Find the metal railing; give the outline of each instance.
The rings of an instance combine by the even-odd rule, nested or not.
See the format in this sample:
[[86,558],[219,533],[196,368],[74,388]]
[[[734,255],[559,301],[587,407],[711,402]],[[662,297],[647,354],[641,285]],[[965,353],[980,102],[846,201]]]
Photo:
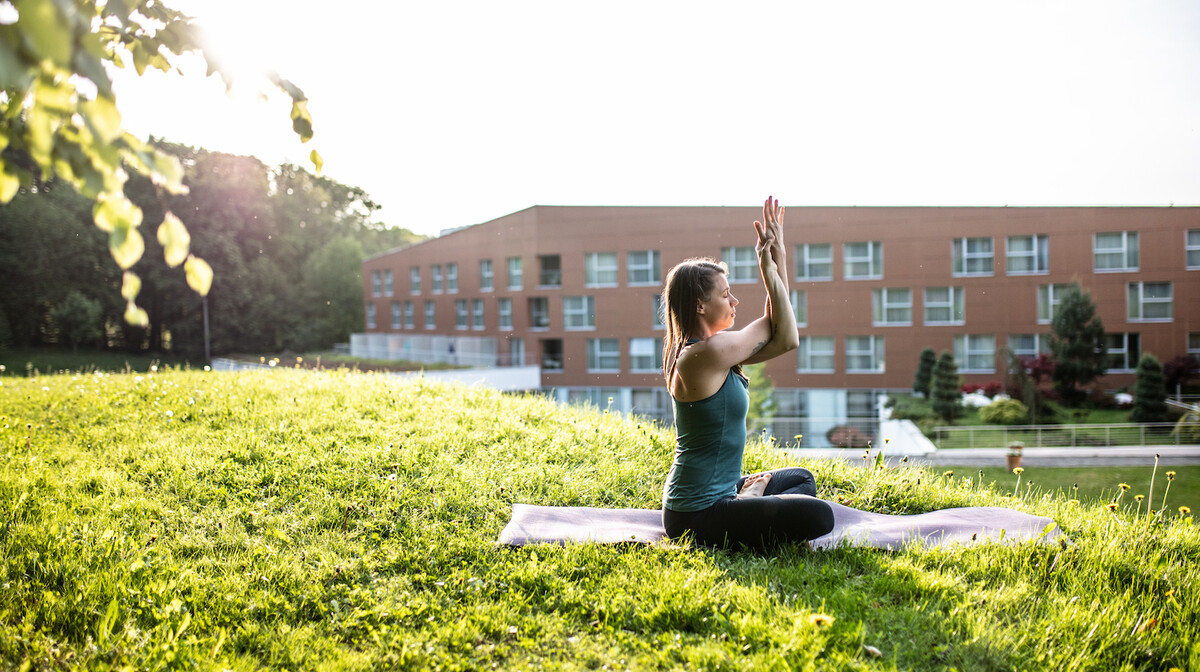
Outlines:
[[1094,424],[955,427],[951,426],[935,427],[931,438],[938,448],[1007,448],[1011,443],[1020,442],[1027,448],[1038,447],[1097,447],[1120,446],[1187,445],[1175,431],[1176,423],[1124,423],[1120,424]]

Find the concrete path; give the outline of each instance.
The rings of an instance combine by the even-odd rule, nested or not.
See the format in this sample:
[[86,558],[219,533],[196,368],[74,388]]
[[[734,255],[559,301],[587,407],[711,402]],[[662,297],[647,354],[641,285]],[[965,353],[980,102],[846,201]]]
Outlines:
[[[1108,466],[1153,466],[1157,453],[1159,466],[1175,466],[1200,465],[1200,446],[1120,446],[1116,447],[1024,448],[1021,466],[1057,467]],[[924,466],[954,465],[958,466],[1005,467],[1006,449],[940,449],[923,455],[909,455],[909,463]],[[860,449],[799,449],[790,451],[798,457],[862,461],[864,451]],[[904,455],[885,452],[887,464],[897,464]],[[874,460],[874,450],[869,457]]]

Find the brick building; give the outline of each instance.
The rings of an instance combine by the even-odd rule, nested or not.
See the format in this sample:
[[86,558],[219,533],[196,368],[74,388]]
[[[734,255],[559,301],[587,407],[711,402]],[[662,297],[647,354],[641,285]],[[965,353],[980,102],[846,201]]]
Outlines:
[[[809,419],[797,426],[815,436],[833,421],[873,416],[880,392],[909,389],[922,348],[953,352],[966,382],[1003,381],[1006,367],[1004,348],[1030,355],[1047,349],[1050,319],[1064,289],[1075,281],[1091,294],[1108,333],[1109,371],[1101,383],[1108,390],[1131,384],[1139,355],[1150,352],[1164,361],[1187,351],[1200,356],[1200,208],[1060,207],[1050,208],[792,207],[785,217],[793,304],[801,328],[799,352],[768,362],[767,374],[775,385],[779,416]],[[760,315],[764,296],[757,272],[752,221],[762,215],[758,208],[698,207],[536,207],[365,260],[366,334],[356,335],[357,346],[379,356],[493,366],[539,365],[541,386],[563,400],[582,400],[651,416],[671,417],[660,371],[663,327],[656,310],[665,270],[687,257],[710,256],[727,262],[742,324]]]

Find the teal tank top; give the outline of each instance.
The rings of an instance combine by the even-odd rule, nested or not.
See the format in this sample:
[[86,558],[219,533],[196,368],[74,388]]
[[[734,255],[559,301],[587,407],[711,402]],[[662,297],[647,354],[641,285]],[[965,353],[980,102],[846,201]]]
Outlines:
[[673,402],[677,434],[677,444],[672,465],[664,488],[663,507],[678,512],[690,512],[703,510],[723,498],[736,495],[736,483],[740,476],[746,437],[746,421],[749,405],[748,381],[730,370],[721,388],[712,396],[696,402]]

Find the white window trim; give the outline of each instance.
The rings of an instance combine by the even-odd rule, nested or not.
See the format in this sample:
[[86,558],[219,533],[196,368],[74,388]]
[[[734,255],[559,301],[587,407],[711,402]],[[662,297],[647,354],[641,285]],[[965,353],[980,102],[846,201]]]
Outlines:
[[[1035,333],[1013,334],[1009,334],[1006,338],[1006,346],[1011,353],[1017,357],[1036,357],[1042,354],[1049,354],[1049,349],[1048,344],[1049,334],[1033,332]],[[1034,339],[1035,350],[1032,353],[1024,349],[1018,350],[1014,343],[1014,338],[1028,336]]]
[[[885,359],[879,355],[880,346],[885,342],[883,336],[873,335],[847,335],[844,340],[845,344],[846,374],[885,374]],[[850,339],[868,338],[870,345],[870,356],[874,368],[868,369],[855,369],[850,367],[851,357],[862,357],[864,350],[850,350]]]
[[[855,241],[843,243],[843,276],[845,280],[877,280],[883,278],[883,245],[881,241]],[[869,275],[851,275],[850,270],[851,265],[866,262],[869,268]],[[853,245],[867,245],[866,257],[858,256],[851,256],[849,247]],[[879,247],[879,268],[874,267],[875,248]]]
[[[834,267],[833,256],[833,245],[829,243],[808,243],[795,245],[795,252],[797,256],[796,263],[797,271],[803,268],[804,274],[796,273],[795,280],[810,282],[824,282],[833,280]],[[828,249],[828,259],[816,259],[810,254],[811,248],[816,246],[821,246]],[[829,270],[827,275],[818,276],[810,274],[810,267],[818,263],[827,265]]]
[[442,267],[439,263],[431,266],[431,294],[436,295],[441,295],[444,290],[444,284]]
[[513,323],[512,299],[508,297],[503,297],[498,300],[497,308],[498,320],[498,330],[505,331],[510,331],[514,330]]
[[[1049,236],[1042,234],[1008,236],[1005,240],[1005,251],[1006,259],[1005,264],[1006,274],[1012,276],[1043,275],[1049,274]],[[1032,251],[1027,252],[1023,251],[1014,252],[1011,248],[1011,240],[1025,238],[1032,240]],[[1026,258],[1032,259],[1033,270],[1010,270],[1009,261],[1013,259],[1024,259]],[[1039,252],[1042,241],[1046,241],[1046,269],[1038,268]]]
[[371,272],[372,292],[372,297],[378,297],[382,296],[381,288],[382,284],[380,271],[376,270]]
[[[807,292],[804,290],[791,289],[790,292],[790,301],[797,324],[798,328],[806,327],[808,323]],[[803,311],[801,311],[801,303],[803,306]]]
[[[923,302],[922,313],[924,326],[960,326],[965,324],[965,291],[963,287],[951,285],[944,287],[925,287],[922,292]],[[929,320],[927,310],[931,308],[948,308],[951,319],[947,321],[935,320]],[[946,288],[949,293],[949,302],[931,302],[928,293],[929,289],[941,289]],[[954,316],[957,300],[961,295],[963,304],[963,319],[955,320]]]
[[[590,252],[585,254],[585,287],[592,288],[610,288],[619,286],[619,260],[616,252]],[[587,276],[590,269],[592,277],[598,278],[603,273],[611,273],[613,282],[587,282]],[[612,266],[600,266],[601,257],[611,256]]]
[[[995,261],[995,248],[994,239],[989,237],[963,237],[952,240],[952,277],[994,277]],[[991,248],[987,254],[969,251],[969,241],[988,240],[991,244]],[[968,270],[970,260],[989,259],[989,268],[985,271],[972,271]],[[955,261],[961,261],[962,270],[954,272],[953,267]]]
[[[991,334],[960,334],[954,336],[955,358],[961,366],[959,373],[995,374],[996,370],[995,363],[996,352],[995,343],[995,336]],[[988,338],[991,338],[991,349],[972,349],[972,338]],[[970,367],[971,357],[979,357],[984,355],[988,357],[991,364],[989,367]]]
[[[1200,258],[1200,229],[1189,229],[1184,232],[1185,238],[1185,270],[1200,270],[1200,263],[1194,264],[1187,263],[1190,253],[1195,252],[1198,258]],[[1198,241],[1193,245],[1191,238],[1194,232]]]
[[[511,291],[520,291],[523,287],[523,261],[522,257],[509,257],[506,262],[508,275],[507,280],[507,289]],[[518,273],[514,274],[514,260]]]
[[[613,338],[587,338],[588,357],[587,368],[588,373],[620,373],[620,340]],[[601,358],[601,344],[605,342],[612,342],[616,343],[616,349],[611,351],[605,351],[605,356],[615,356],[617,363],[616,368],[592,368],[592,360],[595,359],[598,363]]]
[[436,304],[430,300],[426,300],[424,308],[424,328],[428,330],[432,330],[436,328]]
[[446,293],[451,294],[458,294],[458,263],[450,263],[445,265],[445,285]]
[[[913,309],[912,292],[911,288],[878,288],[873,291],[872,301],[874,309],[875,296],[879,297],[882,321],[875,321],[873,316],[873,326],[886,327],[907,327],[913,324],[912,317]],[[888,321],[887,317],[889,309],[908,309],[909,319],[905,321]],[[894,293],[908,291],[908,299],[906,303],[892,303],[888,297],[889,293]]]
[[[1140,281],[1128,283],[1126,295],[1127,299],[1127,321],[1131,323],[1173,323],[1173,309],[1174,287],[1171,281]],[[1170,295],[1166,298],[1146,298],[1145,293],[1145,288],[1147,284],[1166,285]],[[1171,315],[1167,317],[1145,317],[1146,305],[1165,304],[1169,306]],[[1130,295],[1136,286],[1137,302],[1132,304]],[[1137,316],[1132,315],[1135,304],[1137,309]]]
[[402,320],[403,316],[400,302],[395,301],[391,302],[392,316],[392,329],[402,329]]
[[480,292],[494,292],[494,265],[491,259],[484,259],[479,261],[480,265]]
[[[798,347],[797,364],[797,373],[812,374],[832,374],[836,372],[836,338],[832,336],[806,336],[801,337],[805,342],[806,347],[804,353]],[[830,368],[810,368],[814,357],[814,351],[816,356],[824,357],[828,357],[834,366]],[[819,338],[824,340],[827,339],[830,346],[828,351],[823,350],[815,352],[811,346],[813,340]],[[799,359],[801,354],[807,354],[805,366],[801,366]]]
[[470,312],[466,299],[455,299],[455,326],[456,330],[465,330],[469,329],[470,323]]
[[383,271],[383,287],[385,296],[389,297],[394,296],[394,275],[392,270],[388,269]]
[[[627,252],[627,280],[628,286],[657,286],[661,281],[661,258],[658,250],[635,250]],[[633,281],[634,272],[645,272],[651,279],[644,281]],[[646,263],[635,263],[633,255],[645,255]],[[659,272],[654,272],[657,265]]]
[[[1140,238],[1137,231],[1113,231],[1093,233],[1093,272],[1098,274],[1105,273],[1115,273],[1136,272],[1140,270]],[[1123,262],[1127,265],[1130,245],[1129,243],[1131,235],[1138,238],[1138,264],[1132,267],[1126,266],[1115,268],[1098,268],[1096,264],[1096,254],[1122,254]],[[1121,248],[1103,248],[1103,253],[1097,245],[1099,235],[1121,233]]]
[[368,303],[366,310],[366,328],[376,328],[376,308],[374,303]]
[[[549,300],[545,297],[528,297],[527,302],[530,324],[529,331],[541,332],[548,331],[550,327],[550,317]],[[533,308],[534,304],[533,301],[539,299],[544,302],[546,308],[544,312],[546,320],[546,325],[542,326],[534,325],[534,318],[537,313]]]
[[1139,338],[1139,351],[1136,356],[1131,361],[1130,354],[1130,338],[1131,332],[1122,332],[1120,333],[1109,333],[1105,334],[1106,345],[1107,347],[1107,337],[1116,336],[1121,336],[1122,340],[1122,348],[1114,350],[1106,347],[1105,359],[1116,353],[1124,353],[1126,368],[1108,369],[1104,372],[1107,374],[1116,373],[1132,373],[1136,372],[1137,360],[1141,355]]
[[415,308],[412,301],[406,301],[404,304],[404,329],[411,330],[415,328]]
[[410,267],[410,295],[417,296],[421,295],[421,282],[420,267]]
[[[721,249],[721,261],[725,263],[728,270],[728,284],[740,284],[755,283],[759,280],[757,256],[754,252],[754,246],[728,246]],[[745,274],[749,276],[745,278],[739,276]]]
[[[588,295],[563,297],[563,327],[565,331],[595,331],[595,306],[594,297]],[[571,317],[579,317],[580,315],[583,319],[584,326],[571,326]],[[582,307],[578,309],[570,309],[569,304],[575,299],[582,300]]]
[[[660,339],[651,337],[630,338],[629,343],[630,373],[657,373],[662,369],[656,364],[661,352],[661,346]],[[650,347],[650,354],[635,354],[634,349],[635,343],[641,342],[643,346],[648,340]],[[638,360],[649,357],[651,367],[637,367]]]

